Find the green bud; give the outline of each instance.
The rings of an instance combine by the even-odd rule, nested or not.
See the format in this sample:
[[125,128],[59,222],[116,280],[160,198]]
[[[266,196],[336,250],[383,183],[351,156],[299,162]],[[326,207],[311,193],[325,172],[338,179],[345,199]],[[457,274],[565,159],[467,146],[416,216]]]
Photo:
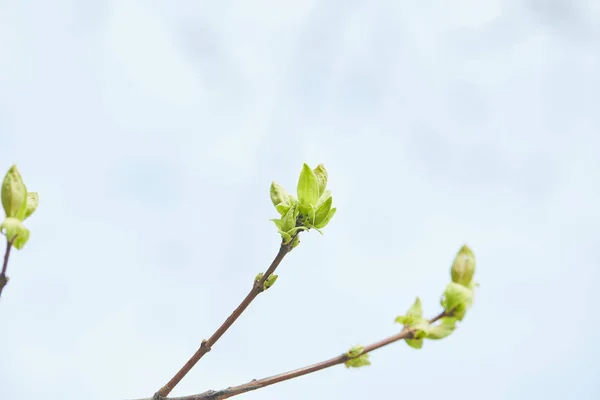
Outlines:
[[2,184],[1,194],[2,204],[7,218],[17,218],[23,221],[27,206],[27,189],[17,168],[14,164],[6,174]]
[[291,197],[284,188],[280,185],[273,181],[270,188],[270,195],[273,205],[277,207],[280,203],[286,204],[290,204]]
[[265,281],[263,285],[263,289],[266,290],[270,288],[274,284],[278,277],[278,275],[272,274],[265,280]]
[[319,197],[323,195],[325,191],[327,186],[328,174],[326,169],[323,164],[319,164],[313,171],[317,179],[319,192]]
[[361,354],[364,350],[364,347],[360,345],[356,345],[351,348],[346,354],[349,359],[345,362],[346,368],[359,368],[359,367],[371,365],[369,358],[369,353]]
[[356,345],[352,347],[351,347],[347,353],[346,353],[348,357],[353,358],[358,356],[364,351],[364,347],[361,345]]
[[468,287],[473,278],[476,264],[474,255],[470,248],[464,244],[457,254],[451,268],[451,275],[453,283],[457,283]]
[[36,210],[39,203],[39,196],[37,192],[29,192],[27,195],[27,204],[25,213],[23,219],[26,219],[33,214],[34,211]]

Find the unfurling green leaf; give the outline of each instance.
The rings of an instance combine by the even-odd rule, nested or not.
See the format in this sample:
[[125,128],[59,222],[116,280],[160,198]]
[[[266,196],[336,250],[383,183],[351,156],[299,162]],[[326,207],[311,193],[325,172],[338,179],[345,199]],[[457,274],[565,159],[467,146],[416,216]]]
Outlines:
[[445,317],[441,319],[439,324],[434,326],[430,326],[427,333],[427,339],[436,340],[442,339],[448,336],[456,329],[456,325],[457,319],[450,317]]
[[473,290],[460,284],[453,282],[448,284],[441,300],[441,304],[444,308],[447,314],[450,315],[460,321],[463,319],[466,311],[472,304],[473,296]]
[[255,278],[255,282],[259,282],[262,278],[263,277],[263,273],[261,271]]
[[270,197],[273,204],[281,215],[285,214],[285,212],[281,212],[279,208],[285,206],[289,207],[294,202],[292,196],[280,185],[273,181],[270,188]]
[[328,174],[326,169],[323,164],[319,164],[313,171],[317,179],[319,192],[319,197],[323,195],[325,191],[327,186]]
[[3,181],[1,191],[1,198],[3,207],[7,218],[16,218],[22,221],[25,215],[27,207],[27,190],[22,178],[15,164],[13,165],[6,174]]
[[27,242],[30,236],[30,231],[23,225],[22,221],[17,218],[6,218],[0,226],[0,232],[6,236],[9,241],[13,241],[13,245],[16,249],[21,250]]
[[360,354],[364,352],[364,347],[360,345],[356,345],[351,348],[346,354],[349,359],[345,362],[346,368],[356,368],[369,365],[371,364],[369,360],[369,354],[365,353],[366,354]]
[[454,282],[468,287],[472,280],[474,275],[476,264],[475,258],[473,253],[467,245],[463,245],[457,254],[451,268],[451,273],[452,281]]
[[417,349],[421,349],[423,344],[423,339],[406,339],[405,342],[411,347]]
[[332,206],[332,198],[330,195],[326,200],[319,205],[315,213],[314,218],[314,225],[317,226],[321,224],[327,217],[328,216]]
[[300,212],[305,215],[309,214],[312,205],[315,206],[319,198],[319,184],[315,174],[305,162],[304,164],[298,181],[297,190],[297,194],[300,207]]
[[417,297],[415,301],[412,306],[411,306],[407,312],[407,316],[409,316],[421,318],[422,316],[422,305],[421,301],[419,297]]
[[39,196],[37,192],[29,192],[27,195],[27,204],[26,209],[23,220],[27,219],[28,217],[32,215],[35,210],[36,210],[39,203]]
[[332,218],[335,214],[337,209],[335,208],[331,208],[327,216],[319,223],[315,225],[315,228],[321,229],[328,225],[328,224]]

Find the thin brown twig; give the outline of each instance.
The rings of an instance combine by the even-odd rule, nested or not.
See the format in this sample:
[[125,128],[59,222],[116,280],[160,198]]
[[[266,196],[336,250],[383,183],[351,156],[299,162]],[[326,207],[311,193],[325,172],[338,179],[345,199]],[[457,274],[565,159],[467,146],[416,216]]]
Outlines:
[[[345,353],[330,359],[314,364],[290,371],[257,380],[255,379],[247,383],[222,389],[217,391],[211,390],[202,393],[180,397],[172,397],[167,400],[221,400],[266,387],[278,383],[322,370],[337,365],[347,362],[349,358]],[[405,328],[397,334],[376,342],[364,347],[363,351],[358,356],[368,353],[400,340],[410,339],[415,332],[409,328]],[[445,311],[429,320],[430,325],[447,315]],[[141,399],[144,400],[153,400],[151,399]]]
[[9,279],[6,275],[7,267],[11,249],[15,238],[14,238],[10,240],[7,239],[7,241],[5,253],[3,263],[2,270],[0,274],[0,296],[1,294],[3,289],[6,285],[7,284]]
[[251,290],[238,306],[219,328],[215,331],[209,339],[202,341],[200,346],[194,354],[178,372],[173,377],[170,381],[154,394],[153,399],[161,400],[166,397],[204,355],[210,351],[212,347],[219,339],[234,323],[257,296],[264,290],[263,286],[268,277],[274,272],[284,258],[293,248],[292,244],[295,240],[299,232],[297,232],[292,236],[292,240],[286,244],[281,244],[279,251],[269,267],[260,280],[255,281]]

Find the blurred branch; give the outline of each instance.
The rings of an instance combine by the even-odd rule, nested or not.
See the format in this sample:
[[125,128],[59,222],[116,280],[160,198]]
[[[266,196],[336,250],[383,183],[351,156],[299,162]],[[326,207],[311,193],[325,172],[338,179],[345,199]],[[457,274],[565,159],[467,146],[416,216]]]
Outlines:
[[14,239],[14,238],[11,240],[7,240],[6,248],[3,263],[2,270],[0,274],[0,296],[1,294],[3,289],[6,285],[7,284],[9,279],[6,275],[6,272],[10,253]]

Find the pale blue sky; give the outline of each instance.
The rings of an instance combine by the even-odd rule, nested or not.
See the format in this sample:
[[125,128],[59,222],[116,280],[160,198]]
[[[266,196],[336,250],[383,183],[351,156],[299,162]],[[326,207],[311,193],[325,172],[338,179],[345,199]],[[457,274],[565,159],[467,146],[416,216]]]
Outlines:
[[245,399],[362,399],[366,398],[447,399],[600,399],[598,287],[600,280],[600,136],[600,3],[593,1],[290,1],[5,1],[0,5],[0,167],[6,169],[16,161],[30,189],[40,191],[41,207],[27,223],[33,235],[23,251],[14,253],[9,266],[10,281],[0,301],[0,398],[14,400],[45,398],[69,400],[129,399],[150,396],[165,383],[244,297],[255,275],[266,268],[278,249],[278,234],[268,219],[277,216],[267,193],[272,179],[293,190],[302,163],[325,163],[338,212],[322,237],[311,231],[282,264],[276,286],[259,299],[172,393],[179,396],[238,384],[333,357],[357,343],[367,344],[399,331],[392,321],[420,295],[427,315],[435,315],[453,256],[465,241],[474,249],[478,260],[476,304],[450,339],[428,343],[418,352],[401,342],[372,354],[372,367],[355,370],[338,367],[241,396]]

